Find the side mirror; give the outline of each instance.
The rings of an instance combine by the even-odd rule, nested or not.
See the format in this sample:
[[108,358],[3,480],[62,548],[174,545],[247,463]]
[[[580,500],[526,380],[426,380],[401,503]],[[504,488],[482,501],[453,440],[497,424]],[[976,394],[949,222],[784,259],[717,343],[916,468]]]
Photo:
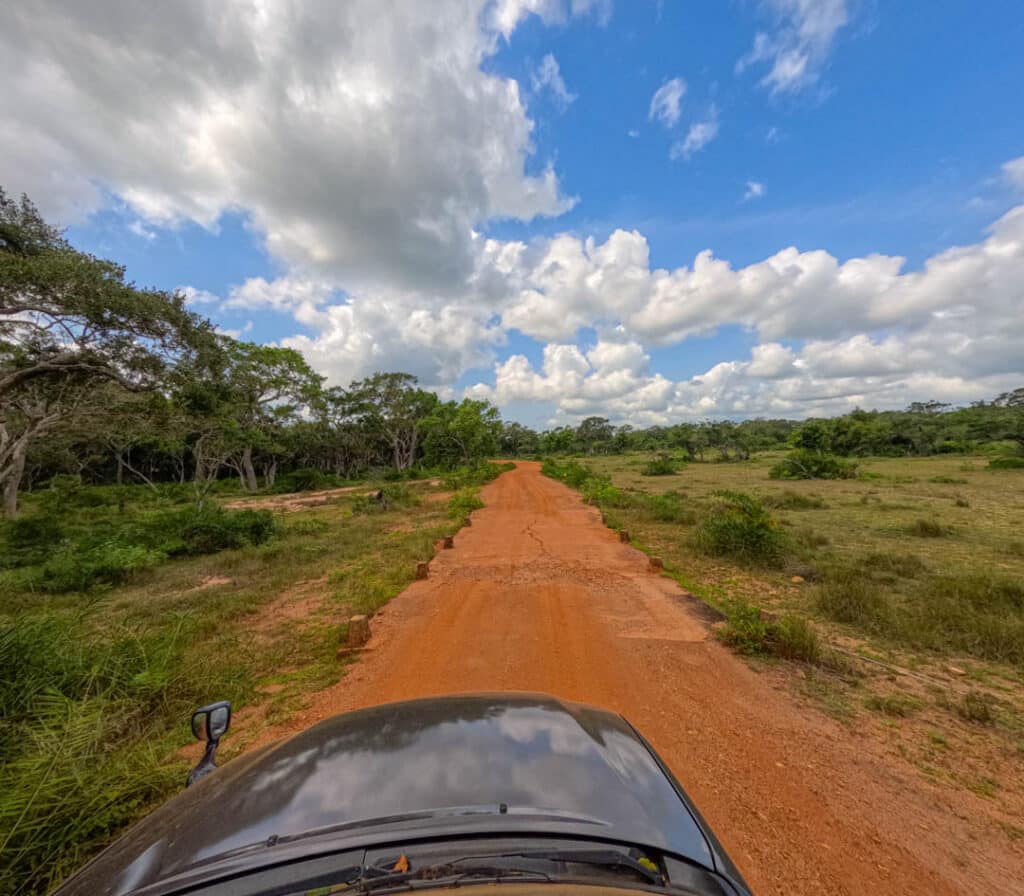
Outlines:
[[231,707],[229,701],[219,701],[199,708],[192,715],[191,725],[193,733],[197,740],[206,739],[206,747],[202,759],[189,774],[186,786],[190,786],[217,768],[214,761],[216,749],[220,740],[230,727]]

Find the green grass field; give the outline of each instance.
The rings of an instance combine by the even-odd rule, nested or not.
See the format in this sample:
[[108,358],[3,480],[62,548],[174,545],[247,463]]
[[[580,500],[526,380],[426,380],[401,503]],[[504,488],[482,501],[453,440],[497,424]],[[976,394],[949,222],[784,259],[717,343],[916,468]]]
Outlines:
[[[364,483],[360,489],[384,487],[389,499],[386,507],[358,493],[335,496],[322,505],[274,515],[274,534],[264,541],[199,556],[180,556],[118,572],[119,584],[95,584],[86,591],[70,591],[44,574],[61,545],[40,552],[24,548],[25,528],[15,540],[28,564],[8,562],[0,572],[0,755],[0,892],[44,893],[131,822],[182,787],[189,764],[179,750],[192,741],[188,721],[193,708],[214,699],[230,699],[239,713],[224,759],[245,747],[267,726],[284,721],[313,692],[339,679],[346,661],[336,657],[348,617],[356,613],[372,613],[414,579],[416,561],[431,558],[436,540],[457,530],[474,504],[479,475],[455,475],[443,481],[403,484]],[[181,502],[177,495],[154,495],[140,486],[120,493],[121,501],[106,501],[103,489],[83,490],[75,507],[50,507],[51,495],[31,496],[24,516],[51,514],[62,521],[65,538],[76,537],[95,554],[130,532],[143,539]],[[14,529],[7,525],[0,537],[9,540]]]
[[[605,512],[609,526],[628,528],[635,546],[663,559],[668,574],[728,617],[718,628],[722,639],[744,653],[760,655],[755,664],[822,709],[861,731],[872,730],[929,777],[999,799],[1018,813],[1024,801],[1018,763],[1024,758],[1024,471],[988,469],[986,457],[942,456],[916,459],[865,459],[856,479],[784,481],[768,478],[780,455],[764,454],[742,463],[691,463],[668,475],[642,475],[653,458],[639,454],[575,459],[600,477],[576,486]],[[723,511],[722,491],[749,495],[769,521],[755,533],[768,539],[707,539],[712,523],[736,519]],[[777,657],[799,662],[778,664]]]

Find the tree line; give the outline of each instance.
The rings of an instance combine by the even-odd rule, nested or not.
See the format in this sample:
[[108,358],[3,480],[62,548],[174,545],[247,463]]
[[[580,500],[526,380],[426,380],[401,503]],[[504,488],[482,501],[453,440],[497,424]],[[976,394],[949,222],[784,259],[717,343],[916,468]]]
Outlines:
[[6,517],[16,515],[19,493],[62,473],[101,483],[190,483],[200,506],[218,479],[234,475],[247,492],[275,486],[280,475],[306,469],[348,479],[387,469],[406,476],[419,467],[448,468],[492,457],[655,451],[683,452],[690,460],[744,460],[754,452],[792,445],[837,454],[920,454],[969,450],[981,443],[1008,440],[1024,447],[1024,388],[963,409],[930,402],[899,412],[856,411],[838,418],[800,422],[785,420],[709,421],[634,429],[597,416],[542,432],[505,420],[486,400],[443,401],[405,372],[382,372],[342,387],[329,387],[296,350],[239,341],[218,333],[209,321],[188,308],[181,293],[139,287],[127,280],[122,265],[76,250],[58,229],[47,223],[27,196],[15,201],[0,189],[0,488]]

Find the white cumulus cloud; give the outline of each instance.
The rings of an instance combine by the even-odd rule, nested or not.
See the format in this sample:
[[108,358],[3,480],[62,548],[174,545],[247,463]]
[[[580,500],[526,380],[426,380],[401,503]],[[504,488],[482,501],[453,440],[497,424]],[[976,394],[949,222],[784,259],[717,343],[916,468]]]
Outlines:
[[[148,226],[191,220],[213,229],[224,212],[241,212],[262,236],[269,252],[282,263],[344,278],[348,284],[449,285],[463,281],[473,268],[472,229],[489,218],[557,215],[571,207],[550,164],[527,174],[532,128],[516,81],[483,70],[500,37],[531,11],[552,19],[598,9],[594,3],[506,3],[493,7],[479,0],[408,3],[397,0],[350,0],[342,4],[197,0],[154,5],[45,1],[9,8],[0,31],[0,146],[0,183],[36,197],[44,212],[66,221],[99,208],[111,194],[121,197]],[[485,11],[494,9],[495,26],[486,25]]]

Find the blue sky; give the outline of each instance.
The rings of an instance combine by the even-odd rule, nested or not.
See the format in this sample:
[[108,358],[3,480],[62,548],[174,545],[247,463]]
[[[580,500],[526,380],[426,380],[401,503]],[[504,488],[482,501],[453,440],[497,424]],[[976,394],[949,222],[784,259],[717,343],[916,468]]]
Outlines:
[[570,422],[593,412],[639,425],[713,416],[799,416],[928,399],[971,401],[1024,383],[1024,343],[1016,331],[1024,294],[1024,124],[1019,95],[1024,79],[1024,17],[1016,1],[883,3],[879,0],[664,0],[440,0],[430,8],[365,1],[291,17],[271,2],[265,22],[238,7],[194,0],[171,9],[116,14],[98,1],[17,14],[0,47],[6,61],[0,181],[8,191],[26,190],[48,214],[67,224],[74,244],[122,262],[139,284],[188,289],[197,309],[239,338],[293,345],[340,385],[378,369],[407,369],[447,397],[483,396],[532,425]]

